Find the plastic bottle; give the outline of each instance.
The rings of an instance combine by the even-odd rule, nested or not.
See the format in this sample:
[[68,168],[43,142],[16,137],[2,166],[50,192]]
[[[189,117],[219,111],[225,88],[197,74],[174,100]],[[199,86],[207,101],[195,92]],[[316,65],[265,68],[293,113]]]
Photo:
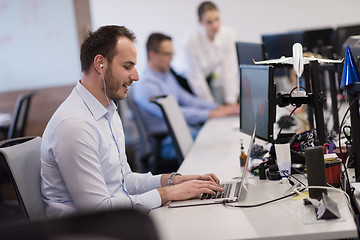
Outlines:
[[244,167],[246,162],[247,156],[244,151],[243,143],[242,139],[240,142],[241,148],[240,163],[241,167]]

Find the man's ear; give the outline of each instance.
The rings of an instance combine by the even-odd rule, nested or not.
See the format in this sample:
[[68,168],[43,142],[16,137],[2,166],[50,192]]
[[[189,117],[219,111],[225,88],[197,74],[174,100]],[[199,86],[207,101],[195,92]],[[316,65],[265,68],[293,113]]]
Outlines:
[[102,72],[100,71],[104,71],[105,67],[105,61],[106,59],[101,55],[99,54],[95,56],[94,59],[93,63],[94,67],[99,74]]
[[150,50],[148,53],[149,60],[153,58],[156,53],[154,52],[156,51]]

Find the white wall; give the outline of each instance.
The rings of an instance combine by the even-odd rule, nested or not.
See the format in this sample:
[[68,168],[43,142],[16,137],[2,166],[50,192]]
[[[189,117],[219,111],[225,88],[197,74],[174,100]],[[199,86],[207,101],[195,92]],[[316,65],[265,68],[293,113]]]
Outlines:
[[0,92],[56,86],[75,84],[81,78],[78,44],[74,9],[72,0],[0,0]]
[[[261,34],[282,32],[293,30],[310,29],[324,27],[334,27],[344,25],[360,24],[360,0],[354,0],[264,0],[214,0],[220,10],[223,23],[233,28],[238,32],[238,41],[257,42],[261,42]],[[112,24],[123,25],[131,29],[137,35],[138,61],[138,70],[141,71],[146,63],[146,54],[145,45],[148,35],[156,30],[172,36],[175,48],[175,52],[179,51],[185,35],[197,26],[198,22],[196,10],[201,0],[126,0],[90,0],[90,6],[94,30],[103,25]]]

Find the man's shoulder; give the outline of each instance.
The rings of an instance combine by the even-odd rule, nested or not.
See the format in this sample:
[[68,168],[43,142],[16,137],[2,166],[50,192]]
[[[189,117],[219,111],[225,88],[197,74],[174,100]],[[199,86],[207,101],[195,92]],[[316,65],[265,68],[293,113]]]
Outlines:
[[87,126],[86,122],[88,121],[89,117],[89,112],[84,105],[84,103],[74,101],[68,97],[59,107],[52,116],[50,120],[47,125],[45,132],[52,132],[56,130],[60,125],[69,124],[79,126]]

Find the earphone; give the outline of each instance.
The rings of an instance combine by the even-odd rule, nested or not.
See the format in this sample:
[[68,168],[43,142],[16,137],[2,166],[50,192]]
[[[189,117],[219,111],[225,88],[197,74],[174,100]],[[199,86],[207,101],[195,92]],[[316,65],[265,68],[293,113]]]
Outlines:
[[110,102],[108,98],[107,93],[105,81],[103,73],[103,64],[102,63],[98,66],[100,66],[102,79],[103,79],[104,91],[105,96],[108,102]]

